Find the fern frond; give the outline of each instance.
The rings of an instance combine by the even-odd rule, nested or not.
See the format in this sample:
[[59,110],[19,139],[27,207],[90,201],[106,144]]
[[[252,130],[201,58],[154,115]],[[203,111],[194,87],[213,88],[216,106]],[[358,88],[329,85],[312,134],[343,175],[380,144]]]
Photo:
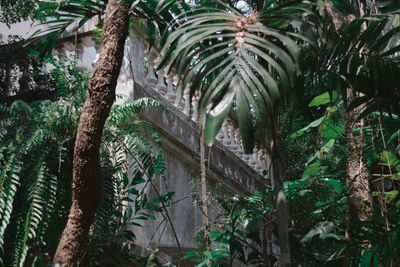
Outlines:
[[31,137],[27,140],[26,145],[26,151],[30,151],[35,147],[42,145],[44,145],[49,140],[53,138],[53,132],[48,130],[48,129],[39,128],[35,130]]
[[113,106],[108,122],[112,126],[117,126],[122,125],[133,122],[138,116],[141,111],[146,108],[158,108],[165,109],[158,101],[150,98],[141,98],[132,102],[126,102],[122,104]]
[[[101,197],[99,205],[96,212],[95,220],[93,226],[93,230],[90,242],[89,257],[89,266],[95,266],[99,265],[105,250],[111,241],[112,237],[115,236],[118,229],[118,222],[123,214],[118,209],[117,204],[120,202],[119,197],[122,193],[118,190],[117,181],[117,175],[121,173],[122,169],[122,164],[119,162],[112,162],[109,153],[107,153],[107,149],[103,149],[101,159],[101,175],[102,179],[101,190]],[[116,153],[115,149],[112,153]]]
[[14,197],[17,191],[17,187],[20,183],[20,177],[19,175],[22,168],[20,160],[13,154],[9,158],[7,162],[4,165],[1,171],[0,182],[0,237],[0,250],[3,250],[4,242],[4,234],[7,227],[10,221],[11,211],[12,213],[13,207]]
[[31,175],[27,176],[31,179],[25,179],[26,186],[25,187],[25,191],[22,196],[23,203],[18,215],[19,217],[14,234],[16,237],[12,245],[10,256],[12,266],[22,266],[25,260],[29,247],[28,243],[33,244],[36,236],[37,230],[42,219],[44,212],[45,212],[44,207],[48,200],[47,189],[49,185],[47,182],[46,175],[48,171],[45,165],[46,163],[40,160],[33,170],[30,171]]

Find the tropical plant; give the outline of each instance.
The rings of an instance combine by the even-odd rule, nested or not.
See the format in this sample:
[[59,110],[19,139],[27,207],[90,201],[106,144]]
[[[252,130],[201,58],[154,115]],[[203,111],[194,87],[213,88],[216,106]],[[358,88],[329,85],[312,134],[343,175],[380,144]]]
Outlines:
[[[88,87],[88,96],[84,105],[78,129],[74,148],[72,185],[73,189],[71,210],[68,222],[58,246],[54,261],[70,265],[77,264],[79,257],[79,253],[83,247],[83,243],[93,222],[96,208],[98,204],[99,180],[99,162],[101,140],[105,122],[108,117],[115,98],[115,90],[123,55],[125,40],[127,38],[130,13],[138,5],[140,1],[125,1],[111,0],[106,3],[101,1],[87,1],[77,0],[58,3],[51,3],[39,1],[42,5],[35,17],[49,26],[47,37],[39,42],[39,59],[49,54],[57,38],[67,27],[76,22],[75,26],[79,28],[92,17],[98,14],[103,14],[103,7],[105,6],[100,52],[99,59],[94,67],[93,74]],[[171,6],[169,0],[165,6],[154,1],[150,1],[142,6],[142,10],[149,16],[158,18],[168,13]],[[154,38],[150,34],[150,40]]]
[[[260,140],[272,155],[272,174],[276,196],[282,263],[289,262],[288,232],[285,193],[289,195],[291,210],[299,212],[294,200],[311,204],[307,213],[312,215],[311,227],[292,228],[292,238],[296,233],[295,242],[305,247],[306,263],[337,262],[346,264],[358,262],[371,263],[388,255],[388,264],[394,264],[397,248],[397,236],[395,216],[387,216],[388,211],[396,211],[397,199],[395,185],[390,192],[372,187],[371,200],[376,205],[371,214],[377,214],[377,209],[383,215],[376,219],[366,215],[366,221],[349,220],[342,216],[332,217],[329,212],[344,212],[343,201],[349,199],[349,190],[343,190],[345,175],[339,165],[352,165],[342,157],[352,149],[357,152],[353,158],[355,162],[363,160],[362,145],[365,140],[372,144],[366,148],[367,161],[370,172],[382,181],[396,181],[398,172],[396,161],[398,128],[388,125],[397,119],[399,98],[398,81],[398,53],[397,38],[399,27],[396,23],[398,4],[386,1],[364,8],[368,1],[317,1],[315,6],[306,1],[259,1],[237,2],[201,1],[198,9],[176,1],[127,1],[130,9],[116,1],[108,1],[109,9],[107,15],[103,16],[106,1],[75,1],[40,2],[37,18],[43,21],[50,17],[56,18],[45,22],[50,24],[49,37],[40,41],[40,57],[48,54],[58,35],[71,24],[80,27],[93,16],[102,15],[106,26],[110,16],[126,28],[129,12],[148,19],[149,43],[151,48],[155,39],[157,28],[163,33],[161,41],[165,58],[159,67],[164,66],[179,73],[181,86],[191,85],[191,95],[197,90],[201,92],[200,113],[205,120],[205,142],[211,145],[223,121],[231,110],[236,112],[245,150],[250,153],[255,140]],[[301,99],[305,88],[307,97],[317,97],[309,104],[310,112],[326,107],[319,117],[307,122],[307,126],[296,133],[294,137],[312,129],[317,129],[317,152],[309,157],[307,166],[302,174],[302,180],[288,182],[285,190],[284,183],[282,144],[282,134],[289,132],[285,124],[298,106],[297,100]],[[102,45],[115,42],[115,50],[102,53],[112,64],[106,90],[109,94],[107,109],[92,117],[105,120],[112,103],[122,44],[126,37],[126,29],[111,38],[113,31],[107,31],[107,25],[102,32]],[[240,247],[228,248],[224,246],[217,254],[206,251],[201,262],[207,264],[219,257],[226,258],[229,250],[239,254]],[[365,249],[355,245],[357,241],[343,245],[344,230],[361,243],[367,240],[376,245]],[[335,250],[319,251],[325,239],[333,242]],[[228,227],[236,230],[241,221],[237,217],[228,219]],[[94,213],[94,203],[90,210],[84,211],[89,226]],[[371,119],[364,124],[356,124],[360,114]],[[89,89],[89,95],[99,96],[98,88],[92,83],[94,89]],[[349,142],[354,131],[365,135]],[[385,240],[376,240],[374,233],[385,233]],[[309,8],[319,11],[321,24]],[[15,194],[13,184],[6,184],[8,192]],[[328,192],[330,197],[320,194],[309,195],[314,192]],[[78,256],[74,255],[67,262],[75,261]],[[104,126],[100,125],[96,132],[101,133]],[[77,182],[82,182],[82,175],[77,175]],[[100,73],[95,69],[94,82]],[[364,168],[364,178],[368,178],[368,171]],[[93,100],[93,109],[100,108]],[[345,114],[343,107],[353,112]],[[83,237],[88,229],[82,229]],[[248,249],[247,244],[241,243],[244,248]],[[98,68],[106,66],[100,62]],[[300,190],[289,191],[294,187]],[[93,189],[93,195],[99,194]]]
[[272,158],[273,182],[276,193],[278,220],[282,263],[290,263],[287,222],[288,218],[283,183],[285,179],[282,169],[281,132],[284,124],[279,119],[280,104],[291,105],[301,94],[299,60],[300,44],[307,46],[313,45],[316,25],[312,23],[313,14],[309,8],[311,3],[304,1],[290,2],[282,5],[279,1],[268,1],[261,5],[252,3],[241,9],[227,5],[221,2],[215,2],[210,6],[200,7],[176,19],[177,29],[170,33],[165,32],[162,38],[164,61],[160,65],[167,64],[168,72],[174,67],[180,76],[182,86],[190,85],[192,95],[197,90],[201,92],[199,108],[200,119],[206,117],[205,128],[205,142],[208,146],[212,144],[224,120],[232,109],[236,112],[244,149],[246,153],[251,153],[253,149],[256,129],[265,147],[269,149]]
[[[73,64],[58,64],[48,79],[56,89],[59,98],[55,101],[46,100],[29,104],[19,100],[8,106],[0,104],[1,114],[0,158],[1,166],[1,198],[0,202],[1,226],[0,231],[1,265],[7,266],[34,265],[46,265],[50,264],[61,234],[65,226],[71,202],[72,153],[76,130],[87,88],[87,76],[75,70]],[[132,245],[135,238],[131,231],[121,231],[126,224],[139,225],[141,221],[155,218],[151,213],[162,209],[161,203],[168,203],[173,193],[160,194],[155,199],[149,199],[146,194],[148,186],[155,175],[162,176],[165,170],[164,162],[161,156],[159,138],[155,129],[150,123],[140,120],[138,115],[144,107],[160,107],[156,101],[149,99],[140,99],[135,102],[115,106],[106,124],[101,151],[100,174],[100,199],[89,240],[85,244],[85,253],[79,255],[89,265],[97,265],[106,260],[105,252],[114,246],[114,253],[119,253],[121,260],[139,260],[127,247]],[[131,165],[127,166],[126,155],[129,155]],[[135,207],[123,203],[128,199]],[[138,185],[142,190],[137,190]]]

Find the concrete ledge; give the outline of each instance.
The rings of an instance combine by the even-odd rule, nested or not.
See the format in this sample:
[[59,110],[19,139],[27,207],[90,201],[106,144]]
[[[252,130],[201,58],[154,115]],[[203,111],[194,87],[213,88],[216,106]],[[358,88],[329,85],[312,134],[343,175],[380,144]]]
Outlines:
[[[199,143],[200,137],[199,129],[198,125],[174,106],[163,98],[157,92],[150,88],[145,89],[135,83],[133,96],[136,99],[143,97],[150,97],[157,100],[170,111],[152,110],[152,109],[142,113],[143,119],[150,121],[155,124],[164,138],[163,146],[169,150],[183,156],[189,164],[193,164],[193,168],[199,169],[200,147]],[[218,141],[216,140],[210,151],[206,147],[206,157],[211,156],[208,159],[210,168],[208,171],[208,177],[223,185],[227,189],[233,193],[242,192],[246,194],[256,194],[264,184],[264,178],[235,155]]]

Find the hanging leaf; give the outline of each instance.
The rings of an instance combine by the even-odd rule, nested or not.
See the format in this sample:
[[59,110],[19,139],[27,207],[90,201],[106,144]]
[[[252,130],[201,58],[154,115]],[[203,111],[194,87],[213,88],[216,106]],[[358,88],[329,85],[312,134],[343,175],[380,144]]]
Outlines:
[[[193,8],[193,12],[177,18],[177,28],[167,36],[163,34],[165,42],[162,49],[162,53],[165,57],[161,64],[167,64],[167,73],[174,68],[181,78],[182,87],[191,84],[191,92],[198,91],[202,92],[199,107],[199,113],[207,116],[206,128],[210,127],[214,129],[206,129],[206,143],[210,146],[231,107],[224,104],[219,104],[220,98],[224,102],[235,100],[234,110],[237,114],[243,144],[246,153],[251,153],[253,149],[254,137],[254,125],[263,126],[262,132],[270,122],[270,114],[276,110],[276,105],[285,93],[291,90],[298,75],[300,74],[298,60],[300,51],[298,42],[308,42],[306,37],[296,32],[291,32],[291,27],[282,27],[285,23],[290,24],[295,18],[297,26],[305,26],[311,24],[302,18],[302,13],[307,13],[309,4],[299,0],[288,5],[266,5],[262,12],[243,15],[239,11],[219,2],[211,8]],[[211,103],[215,104],[214,110],[207,114],[207,108]],[[237,83],[231,83],[232,79],[237,79]],[[225,87],[236,87],[234,91]]]
[[234,89],[231,86],[229,90],[230,91],[225,94],[223,99],[219,102],[217,106],[212,109],[209,113],[206,119],[204,139],[205,144],[208,146],[212,145],[219,130],[223,122],[231,109],[235,93]]

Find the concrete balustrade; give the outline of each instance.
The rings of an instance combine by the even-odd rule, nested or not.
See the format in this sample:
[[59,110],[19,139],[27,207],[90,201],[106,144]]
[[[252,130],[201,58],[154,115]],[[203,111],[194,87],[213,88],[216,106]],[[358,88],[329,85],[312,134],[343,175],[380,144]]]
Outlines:
[[[174,69],[167,75],[162,67],[155,72],[155,67],[160,64],[162,57],[158,51],[153,47],[145,54],[146,46],[141,39],[136,38],[126,42],[130,52],[129,57],[133,78],[136,82],[146,88],[153,89],[174,106],[186,116],[198,124],[198,108],[201,94],[197,91],[190,102],[190,86],[189,82],[183,89],[182,84]],[[94,41],[92,37],[86,35],[76,40],[79,41],[75,44],[70,40],[61,43],[52,53],[55,58],[64,61],[69,57],[71,58],[75,57],[77,61],[76,68],[91,70],[91,66],[97,61],[99,50],[99,43]],[[240,133],[235,123],[231,118],[227,118],[223,123],[216,139],[224,145],[238,157],[259,173],[262,174],[264,169],[261,163],[262,161],[261,155],[256,148],[251,155],[245,154],[241,143]],[[92,55],[87,55],[89,49],[92,49]],[[88,58],[92,58],[93,62],[87,62]],[[147,73],[144,67],[145,62],[147,65]],[[146,75],[143,80],[144,73]]]

